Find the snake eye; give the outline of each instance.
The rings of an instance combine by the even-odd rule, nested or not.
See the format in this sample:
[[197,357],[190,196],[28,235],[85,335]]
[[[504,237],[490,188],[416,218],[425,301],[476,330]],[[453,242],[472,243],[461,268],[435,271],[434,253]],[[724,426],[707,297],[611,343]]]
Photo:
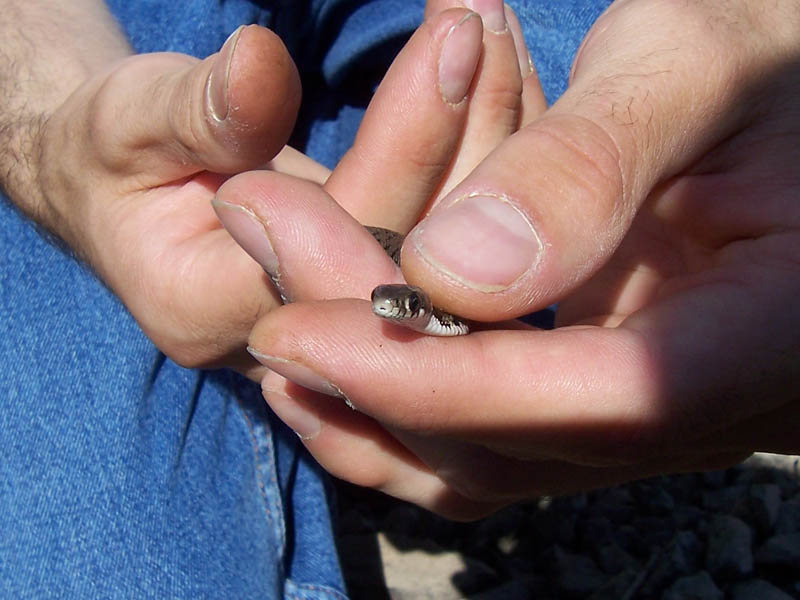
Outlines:
[[407,302],[407,308],[411,313],[416,314],[421,306],[421,300],[418,293],[413,293],[408,296]]

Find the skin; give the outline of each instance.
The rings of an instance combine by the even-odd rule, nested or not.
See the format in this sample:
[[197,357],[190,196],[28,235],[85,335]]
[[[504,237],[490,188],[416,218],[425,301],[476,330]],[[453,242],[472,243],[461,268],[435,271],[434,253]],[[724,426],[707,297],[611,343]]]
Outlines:
[[[181,365],[229,365],[263,381],[266,398],[329,471],[457,518],[471,518],[530,495],[571,491],[666,472],[727,465],[752,450],[797,451],[797,240],[797,8],[790,2],[685,3],[618,3],[596,26],[578,57],[569,93],[545,114],[540,90],[511,34],[486,32],[483,56],[467,101],[445,101],[439,79],[443,39],[465,13],[439,14],[458,3],[430,2],[431,22],[388,78],[363,125],[356,144],[320,190],[327,171],[284,148],[297,102],[296,75],[280,41],[262,28],[241,31],[229,72],[227,99],[240,110],[213,112],[205,89],[219,55],[202,61],[178,55],[133,56],[100,1],[0,3],[6,16],[0,64],[2,98],[0,172],[3,187],[19,207],[64,240],[115,290],[158,346]],[[531,270],[500,291],[470,284],[480,272],[502,282],[507,261],[476,261],[438,272],[411,235],[403,260],[405,278],[460,315],[497,322],[561,299],[560,330],[550,332],[499,329],[438,341],[379,324],[365,301],[330,298],[366,298],[373,285],[403,278],[358,222],[407,231],[432,208],[477,191],[502,198],[534,225],[544,251]],[[216,196],[216,211],[255,215],[272,244],[284,293],[298,302],[282,309],[269,277],[221,229],[208,202]],[[270,162],[286,174],[255,172],[234,178],[216,193],[225,176]],[[441,226],[438,237],[459,256],[479,257],[480,247],[457,248]],[[497,25],[498,2],[475,2],[486,23]],[[254,354],[275,370],[269,373],[243,352],[248,335]],[[345,395],[358,411],[309,389]],[[262,102],[265,88],[275,90],[276,103]],[[305,389],[276,375],[292,375]]]
[[[473,518],[523,498],[593,488],[657,474],[715,468],[733,464],[754,451],[799,452],[800,311],[798,169],[800,14],[795,2],[616,2],[591,30],[575,62],[569,90],[553,107],[521,111],[506,100],[523,88],[511,86],[489,97],[522,119],[518,132],[497,130],[469,155],[480,162],[463,180],[444,177],[447,195],[407,195],[400,207],[389,190],[385,206],[398,226],[422,218],[403,248],[404,280],[424,288],[437,305],[468,318],[498,323],[497,327],[458,338],[432,338],[390,327],[369,313],[364,290],[389,281],[377,249],[357,243],[360,213],[347,203],[346,190],[333,195],[351,214],[316,189],[277,175],[248,174],[229,181],[217,196],[235,202],[255,197],[294,303],[261,318],[249,338],[253,355],[274,371],[262,381],[266,399],[329,471],[350,481],[380,489],[453,518]],[[557,330],[535,331],[499,323],[560,300]],[[500,199],[502,220],[533,226],[534,242],[523,228],[505,237],[489,218],[471,220],[476,207]],[[294,236],[298,230],[334,232],[304,247]],[[477,87],[510,81],[496,71],[478,73]],[[364,175],[369,193],[393,187]],[[486,32],[486,57],[503,44]],[[323,273],[334,268],[342,275],[330,286]],[[317,278],[318,286],[293,285]]]
[[[209,203],[227,175],[273,162],[280,168],[308,178],[325,179],[327,170],[285,146],[301,99],[299,76],[282,42],[265,28],[249,27],[238,30],[222,52],[202,60],[174,53],[134,55],[102,1],[82,0],[68,4],[45,1],[22,3],[0,1],[3,14],[9,14],[9,34],[0,59],[0,73],[10,81],[0,117],[2,131],[11,137],[11,151],[0,154],[4,188],[13,202],[85,260],[125,304],[151,339],[170,357],[186,366],[233,366],[247,373],[255,364],[244,350],[247,334],[258,317],[280,303],[259,269],[222,229]],[[213,287],[227,292],[212,299],[203,291]],[[275,91],[269,98],[262,94],[264,88]]]
[[[286,145],[301,98],[298,72],[279,38],[265,28],[250,26],[236,30],[221,51],[203,60],[175,53],[134,54],[101,0],[80,0],[67,4],[43,0],[20,3],[0,0],[0,12],[10,16],[0,23],[4,43],[0,55],[0,107],[0,183],[13,202],[31,218],[57,236],[117,294],[158,348],[179,364],[190,367],[232,367],[258,381],[267,371],[246,352],[247,338],[258,319],[282,303],[268,275],[224,230],[214,209],[225,215],[224,206],[211,204],[220,185],[232,174],[267,167],[319,188],[331,172]],[[474,46],[472,65],[467,54],[442,84],[458,98],[446,102],[437,84],[412,97],[407,93],[421,87],[416,71],[437,74],[442,41],[451,27],[468,13],[463,8],[431,21],[404,53],[370,109],[355,147],[325,187],[332,191],[356,188],[365,172],[376,181],[408,177],[427,157],[422,144],[439,144],[446,164],[459,142],[471,109],[465,97],[479,57],[481,26],[477,17],[467,23],[465,44]],[[397,111],[392,96],[415,104],[416,115],[391,132],[383,124]],[[414,179],[414,193],[426,197],[442,182],[440,165],[433,165],[430,177]],[[349,199],[351,206],[369,204],[367,196]],[[400,279],[395,267],[384,265],[383,274]],[[462,167],[453,167],[453,182],[466,175]]]

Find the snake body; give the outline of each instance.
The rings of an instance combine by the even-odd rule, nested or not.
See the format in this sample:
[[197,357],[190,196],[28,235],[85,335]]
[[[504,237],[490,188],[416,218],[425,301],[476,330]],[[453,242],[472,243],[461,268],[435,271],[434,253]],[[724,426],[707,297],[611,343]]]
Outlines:
[[[465,321],[458,317],[434,307],[428,295],[419,287],[403,284],[378,285],[371,293],[372,309],[375,314],[394,323],[428,335],[439,336],[453,336],[464,335],[469,332],[469,327]],[[380,244],[396,264],[400,266],[400,252],[404,238],[402,234],[388,229],[367,226],[366,228]]]

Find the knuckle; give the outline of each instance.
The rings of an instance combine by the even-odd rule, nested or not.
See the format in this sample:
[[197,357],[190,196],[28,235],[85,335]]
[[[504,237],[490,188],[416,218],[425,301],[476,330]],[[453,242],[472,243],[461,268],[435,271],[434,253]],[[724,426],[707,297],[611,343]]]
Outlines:
[[476,109],[486,114],[481,115],[481,122],[489,124],[495,128],[500,128],[505,135],[512,133],[518,125],[520,112],[522,107],[522,87],[520,81],[518,86],[511,87],[505,86],[498,86],[493,88],[482,90],[473,102],[479,104]]
[[574,209],[586,216],[587,220],[596,224],[598,235],[602,236],[604,232],[613,231],[626,222],[633,210],[632,205],[631,183],[625,180],[625,173],[635,173],[635,167],[629,164],[623,165],[623,160],[631,160],[635,152],[626,153],[624,158],[619,144],[605,127],[584,117],[572,115],[550,117],[539,122],[531,130],[534,144],[542,149],[536,156],[547,163],[546,171],[557,174],[556,179],[560,184],[567,183],[558,193],[566,196],[564,200],[577,205]]

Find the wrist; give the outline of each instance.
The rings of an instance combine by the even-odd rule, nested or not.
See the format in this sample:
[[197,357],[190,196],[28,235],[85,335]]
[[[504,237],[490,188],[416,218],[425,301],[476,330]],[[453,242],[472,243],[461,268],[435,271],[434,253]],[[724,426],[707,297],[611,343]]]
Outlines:
[[110,64],[131,53],[130,48],[102,0],[81,0],[69,3],[58,3],[47,0],[28,0],[24,3],[0,0],[0,10],[4,16],[0,24],[0,38],[3,42],[0,52],[0,186],[22,211],[50,229],[56,224],[46,201],[46,195],[41,182],[44,131],[48,128],[51,117],[83,83]]

